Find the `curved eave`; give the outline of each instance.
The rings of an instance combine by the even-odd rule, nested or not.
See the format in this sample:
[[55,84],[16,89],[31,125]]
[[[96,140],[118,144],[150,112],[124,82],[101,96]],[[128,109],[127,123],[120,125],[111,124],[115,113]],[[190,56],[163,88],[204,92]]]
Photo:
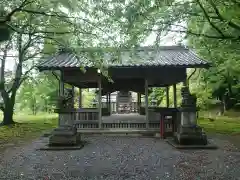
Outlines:
[[[113,69],[130,68],[154,68],[152,67],[161,68],[167,67],[182,68],[203,68],[207,69],[213,66],[209,63],[205,63],[207,64],[200,64],[184,65],[138,65],[132,66],[134,65],[124,66],[125,65],[121,66],[109,66],[109,68]],[[40,72],[43,71],[52,71],[66,69],[72,69],[81,68],[79,67],[64,67],[66,66],[59,67],[55,67],[37,66],[37,67]],[[87,68],[91,68],[91,67],[85,67]],[[95,67],[92,67],[92,69],[93,68]]]

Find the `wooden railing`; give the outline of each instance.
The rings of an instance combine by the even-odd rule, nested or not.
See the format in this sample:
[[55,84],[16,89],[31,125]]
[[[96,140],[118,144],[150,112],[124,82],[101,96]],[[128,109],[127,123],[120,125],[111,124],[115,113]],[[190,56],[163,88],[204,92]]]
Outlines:
[[75,121],[80,120],[82,121],[87,120],[85,121],[94,120],[98,120],[99,116],[99,112],[97,108],[83,108],[79,109],[75,109],[72,113],[73,119]]
[[119,122],[115,123],[102,123],[102,128],[113,129],[144,129],[146,128],[146,124],[145,122],[143,123],[127,122]]
[[[79,129],[95,129],[99,128],[106,129],[145,129],[148,127],[147,126],[146,122],[133,122],[129,121],[125,122],[102,122],[101,127],[99,127],[99,114],[98,109],[94,108],[83,108],[81,109],[77,109],[59,110],[58,112],[60,115],[60,124],[71,124],[75,126]],[[161,132],[161,135],[164,137],[172,136],[175,131],[176,131],[177,123],[177,119],[178,112],[176,108],[156,108],[150,107],[148,112],[149,116],[148,129],[153,130],[157,132]]]
[[98,109],[94,108],[81,108],[79,109],[58,109],[54,111],[59,114],[60,118],[60,125],[63,124],[69,124],[73,125],[74,124],[78,121],[98,121],[99,115]]
[[78,129],[95,129],[99,128],[99,121],[97,120],[98,121],[94,120],[86,120],[88,121],[80,120],[76,120],[74,123],[75,127]]

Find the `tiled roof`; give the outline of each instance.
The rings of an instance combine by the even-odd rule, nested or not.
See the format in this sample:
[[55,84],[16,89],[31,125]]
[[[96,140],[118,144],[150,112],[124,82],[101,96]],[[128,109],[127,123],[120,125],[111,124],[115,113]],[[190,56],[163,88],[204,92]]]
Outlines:
[[[100,52],[102,59],[103,59],[101,64],[107,67],[121,67],[154,66],[169,66],[192,67],[205,67],[210,65],[205,61],[196,56],[194,52],[184,47],[180,46],[164,46],[156,48],[147,46],[146,47],[142,47],[132,50],[127,50],[125,49],[113,51],[107,50],[102,51],[96,50],[95,52]],[[88,52],[94,52],[94,49],[90,51],[89,50],[83,50],[78,54],[65,51],[60,52],[55,55],[43,60],[39,63],[38,68],[44,70],[59,68],[70,67],[93,67],[95,66],[93,58]]]

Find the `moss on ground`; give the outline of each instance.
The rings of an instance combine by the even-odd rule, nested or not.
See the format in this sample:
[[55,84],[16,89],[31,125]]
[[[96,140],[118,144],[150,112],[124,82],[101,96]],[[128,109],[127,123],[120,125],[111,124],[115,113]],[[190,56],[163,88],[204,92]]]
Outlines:
[[44,132],[52,129],[56,127],[57,125],[57,117],[54,113],[54,115],[48,114],[40,114],[36,116],[30,115],[19,115],[14,117],[16,124],[11,125],[7,126],[1,126],[0,129],[0,148],[2,145],[2,147],[7,144],[15,144],[28,141],[38,137],[44,133]]

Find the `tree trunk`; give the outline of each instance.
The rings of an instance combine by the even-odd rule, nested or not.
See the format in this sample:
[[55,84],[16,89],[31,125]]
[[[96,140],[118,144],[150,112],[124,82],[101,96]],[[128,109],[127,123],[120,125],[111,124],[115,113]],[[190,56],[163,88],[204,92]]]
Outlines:
[[13,121],[13,119],[14,105],[14,101],[9,100],[9,102],[5,104],[5,108],[3,113],[4,117],[3,115],[3,120],[1,124],[2,125],[8,125],[16,123]]
[[225,110],[225,106],[224,102],[221,101],[220,105],[220,109],[218,110],[220,110],[218,114],[220,116],[222,116],[224,114]]

